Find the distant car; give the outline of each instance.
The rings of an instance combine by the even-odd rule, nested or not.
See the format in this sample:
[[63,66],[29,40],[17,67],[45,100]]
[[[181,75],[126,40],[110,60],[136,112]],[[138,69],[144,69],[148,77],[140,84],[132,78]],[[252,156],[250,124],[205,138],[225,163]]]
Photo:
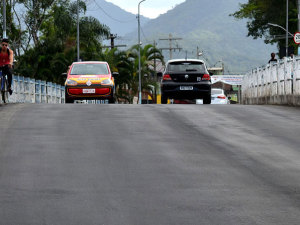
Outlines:
[[169,98],[170,99],[180,100],[187,99],[185,100],[203,99],[203,104],[211,104],[211,78],[204,61],[195,59],[179,59],[175,60],[169,60],[166,65],[166,68],[164,72],[162,77],[161,88],[161,104],[167,104]]
[[88,100],[92,99],[99,100],[104,100],[108,99],[109,103],[114,103],[114,92],[115,90],[114,77],[117,73],[112,74],[107,62],[93,61],[87,62],[74,62],[70,67],[67,74],[67,78],[65,84],[65,103],[72,103],[76,100]]
[[230,100],[226,96],[223,89],[213,88],[211,90],[211,104],[230,104]]

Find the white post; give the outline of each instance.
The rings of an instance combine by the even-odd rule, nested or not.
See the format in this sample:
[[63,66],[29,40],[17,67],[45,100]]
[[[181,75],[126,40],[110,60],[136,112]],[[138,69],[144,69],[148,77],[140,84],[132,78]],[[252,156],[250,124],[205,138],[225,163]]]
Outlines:
[[289,26],[288,22],[289,18],[288,14],[289,10],[288,0],[286,0],[286,8],[287,6],[286,11],[286,57],[288,57],[288,34],[289,36],[288,30]]
[[141,46],[140,33],[140,4],[145,1],[147,0],[143,0],[139,2],[138,7],[138,51],[139,67],[139,104],[142,104],[142,93],[141,76],[141,59],[140,50]]

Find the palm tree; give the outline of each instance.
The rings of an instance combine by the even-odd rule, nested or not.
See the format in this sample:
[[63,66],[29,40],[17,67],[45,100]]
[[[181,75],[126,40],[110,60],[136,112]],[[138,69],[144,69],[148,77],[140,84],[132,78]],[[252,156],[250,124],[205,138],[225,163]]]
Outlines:
[[131,93],[135,93],[135,89],[133,84],[132,83],[134,71],[133,61],[128,57],[128,52],[124,51],[121,51],[116,48],[112,48],[114,49],[106,49],[103,53],[101,59],[102,60],[108,62],[113,73],[114,72],[118,72],[119,76],[115,78],[115,81],[117,88],[116,96],[119,101],[122,99],[124,101],[128,103],[133,103],[133,99],[134,95]]
[[[159,61],[164,64],[164,58],[160,50],[158,49],[154,46],[150,44],[147,45],[141,48],[140,52],[141,62],[141,70],[142,78],[141,76],[142,88],[142,92],[145,92],[153,98],[153,88],[157,89],[158,87],[157,81],[154,79],[154,75],[157,71],[154,71],[153,62],[155,60]],[[138,53],[139,47],[140,46],[136,45],[129,50],[129,56],[134,63],[134,74],[136,90],[137,90],[135,94],[137,94],[138,88],[138,73],[139,67],[138,69],[139,64]]]
[[[119,73],[119,77],[116,80],[117,88],[118,86],[116,95],[118,99],[122,99],[129,103],[133,104],[133,99],[138,93],[139,80],[138,73],[138,47],[139,46],[135,45],[127,51],[120,51],[116,48],[105,51],[101,59],[108,62],[110,66],[112,71]],[[160,51],[152,45],[147,45],[143,48],[141,48],[141,70],[143,75],[142,78],[142,88],[143,92],[153,97],[153,88],[157,88],[158,85],[154,78],[153,61],[154,59],[160,61],[164,63],[162,55]]]

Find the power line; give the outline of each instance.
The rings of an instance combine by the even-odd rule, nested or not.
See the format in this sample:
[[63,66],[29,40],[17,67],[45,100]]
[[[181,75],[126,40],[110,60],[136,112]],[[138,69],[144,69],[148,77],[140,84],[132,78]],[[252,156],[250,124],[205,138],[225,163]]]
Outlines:
[[134,19],[126,21],[122,21],[118,19],[114,18],[105,11],[96,1],[97,0],[93,0],[94,2],[98,7],[98,9],[99,9],[106,15],[111,19],[120,23],[129,23],[135,20],[137,19]]
[[147,39],[143,30],[141,26],[141,28],[142,34],[148,44],[149,43],[151,42]]

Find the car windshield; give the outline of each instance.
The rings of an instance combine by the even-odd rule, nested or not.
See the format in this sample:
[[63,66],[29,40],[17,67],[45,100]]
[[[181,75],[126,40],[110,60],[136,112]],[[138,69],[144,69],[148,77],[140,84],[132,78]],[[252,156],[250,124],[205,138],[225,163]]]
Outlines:
[[220,94],[224,94],[223,93],[222,89],[212,89],[211,92],[212,95]]
[[191,72],[204,73],[202,74],[206,73],[206,69],[205,68],[204,63],[200,62],[185,61],[183,62],[173,62],[169,63],[168,67],[168,71],[171,72]]
[[88,63],[84,64],[74,64],[72,67],[72,69],[70,75],[104,75],[109,74],[108,69],[106,64],[102,63]]

